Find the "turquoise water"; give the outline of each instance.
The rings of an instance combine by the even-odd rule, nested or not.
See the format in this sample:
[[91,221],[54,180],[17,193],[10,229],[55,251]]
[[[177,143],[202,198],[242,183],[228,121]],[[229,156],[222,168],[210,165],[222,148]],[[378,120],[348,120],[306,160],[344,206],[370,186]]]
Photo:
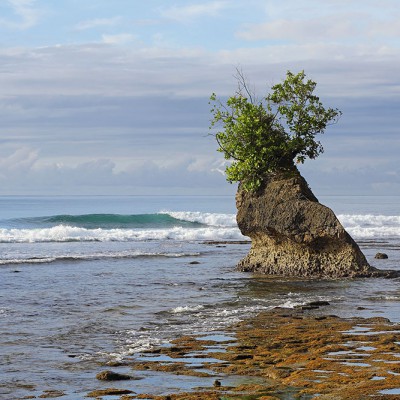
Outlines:
[[[277,306],[292,307],[316,300],[330,301],[325,312],[347,316],[384,316],[396,321],[400,321],[400,292],[398,280],[309,281],[281,279],[273,282],[235,271],[235,264],[248,252],[249,244],[238,244],[237,240],[245,240],[236,226],[234,198],[224,196],[198,197],[95,196],[91,197],[0,197],[0,399],[16,399],[30,395],[39,396],[45,390],[64,390],[66,399],[82,398],[88,391],[98,388],[95,374],[105,368],[100,364],[117,361],[123,363],[139,357],[141,351],[165,343],[181,334],[223,335],[225,327],[257,312]],[[400,269],[400,214],[398,197],[321,197],[320,201],[333,208],[346,228],[360,244],[369,261],[379,268]],[[200,383],[195,378],[173,377],[164,380],[154,373],[146,373],[142,380],[135,382],[135,392],[165,393],[178,388],[187,389]],[[377,251],[388,253],[389,260],[374,260]],[[209,241],[227,242],[218,244]]]

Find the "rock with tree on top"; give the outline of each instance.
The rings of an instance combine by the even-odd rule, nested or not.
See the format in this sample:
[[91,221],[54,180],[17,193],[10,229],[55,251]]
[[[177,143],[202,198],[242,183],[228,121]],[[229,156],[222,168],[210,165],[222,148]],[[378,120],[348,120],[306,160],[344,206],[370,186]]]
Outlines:
[[237,265],[240,270],[274,275],[312,277],[351,277],[391,275],[392,271],[380,271],[370,266],[357,244],[345,230],[331,209],[319,203],[295,165],[303,163],[307,158],[314,159],[324,151],[322,145],[315,135],[322,134],[329,125],[336,123],[342,114],[339,109],[325,108],[315,93],[316,83],[307,79],[304,71],[297,74],[288,71],[284,82],[272,86],[270,93],[259,100],[250,88],[241,70],[237,70],[238,90],[223,103],[213,93],[210,99],[212,118],[210,129],[218,144],[218,149],[228,162],[225,172],[228,182],[239,182],[236,198],[237,222],[242,234],[251,238],[252,246],[247,256]]

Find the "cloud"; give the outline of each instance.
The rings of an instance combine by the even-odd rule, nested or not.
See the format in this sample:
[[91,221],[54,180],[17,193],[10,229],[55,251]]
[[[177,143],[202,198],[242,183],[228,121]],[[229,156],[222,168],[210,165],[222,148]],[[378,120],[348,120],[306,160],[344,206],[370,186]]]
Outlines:
[[[362,195],[400,195],[400,169],[398,163],[393,160],[388,160],[382,165],[368,165],[355,162],[350,158],[337,158],[334,165],[332,159],[328,161],[322,157],[321,159],[309,162],[301,168],[302,173],[306,178],[316,195],[341,195],[345,194]],[[348,160],[353,165],[346,166]],[[332,164],[327,168],[325,164]]]
[[164,193],[174,194],[185,193],[204,194],[205,187],[216,194],[228,194],[236,189],[232,186],[224,183],[224,177],[213,170],[218,161],[211,159],[206,160],[188,157],[161,162],[148,160],[134,161],[122,168],[118,168],[117,162],[108,158],[94,158],[87,161],[75,163],[66,163],[59,161],[51,163],[39,158],[37,152],[26,148],[20,148],[0,163],[1,170],[0,181],[3,193],[23,193],[68,194],[79,193],[84,194],[103,193],[110,190],[117,194],[140,194],[157,193],[161,187]]
[[212,52],[202,50],[153,48],[121,48],[113,45],[134,39],[129,35],[105,36],[106,44],[95,44],[75,46],[60,46],[26,50],[20,49],[0,51],[0,82],[3,96],[14,100],[14,106],[18,108],[20,96],[40,94],[40,98],[53,95],[58,97],[76,95],[83,99],[87,96],[163,96],[202,97],[206,101],[213,90],[219,95],[231,94],[235,90],[234,69],[240,63],[251,82],[265,92],[273,84],[282,79],[287,69],[295,71],[304,69],[309,76],[318,82],[318,90],[321,95],[371,98],[375,96],[398,97],[398,88],[400,84],[400,76],[397,66],[400,62],[400,53],[389,45],[384,49],[373,44],[358,46],[346,46],[315,44],[256,47]]
[[122,17],[116,16],[118,17],[108,18],[101,18],[83,21],[77,24],[75,27],[76,30],[86,30],[100,27],[109,26],[114,26],[121,22],[122,21]]
[[214,2],[194,4],[180,7],[176,6],[164,9],[161,12],[162,16],[183,23],[190,21],[194,19],[206,16],[215,17],[224,9],[228,6],[228,2],[224,1],[212,1]]
[[13,181],[25,176],[27,172],[29,172],[38,160],[38,150],[24,146],[19,148],[18,148],[8,155],[3,155],[0,160],[0,178],[7,182],[12,184]]
[[[380,188],[400,193],[398,182],[400,172],[397,166],[399,143],[397,139],[400,122],[400,81],[397,27],[392,24],[385,25],[389,18],[379,14],[373,22],[367,14],[365,18],[358,17],[354,10],[347,9],[349,18],[358,20],[350,25],[348,19],[341,19],[333,5],[348,4],[343,0],[331,1],[330,15],[325,7],[322,14],[307,1],[310,13],[302,12],[297,19],[298,2],[288,1],[296,9],[287,15],[281,7],[272,20],[257,15],[256,23],[240,26],[241,42],[232,37],[221,45],[216,36],[214,49],[177,46],[170,48],[162,41],[147,47],[137,41],[134,46],[118,46],[130,43],[137,38],[129,33],[103,35],[103,43],[52,46],[37,48],[0,48],[0,118],[2,125],[0,130],[2,185],[3,192],[76,193],[84,190],[89,193],[130,193],[166,192],[172,193],[178,186],[182,192],[189,190],[210,193],[233,190],[224,180],[222,157],[206,136],[210,117],[207,101],[213,91],[223,98],[236,92],[236,83],[233,77],[235,66],[241,65],[246,75],[262,96],[273,84],[282,80],[287,69],[295,72],[304,69],[309,77],[318,83],[317,91],[324,104],[341,109],[345,113],[340,122],[321,139],[326,151],[318,160],[307,163],[304,168],[312,186],[334,193],[337,186],[352,191],[375,192]],[[164,17],[182,22],[191,21],[198,17],[221,15],[228,2],[217,1],[167,10]],[[116,18],[82,21],[80,35],[86,34],[85,30],[117,23]],[[168,40],[172,32],[162,29],[179,24],[165,24],[165,19],[148,35],[153,38],[156,30]],[[222,23],[223,34],[234,31],[233,24],[228,31]],[[146,34],[137,27],[141,39]]]
[[398,21],[400,14],[397,1],[391,0],[380,2],[373,0],[360,2],[356,1],[350,2],[339,0],[328,0],[323,2],[312,0],[305,2],[300,2],[292,0],[278,3],[266,1],[264,21],[255,23],[244,23],[237,32],[237,37],[250,41],[268,41],[279,46],[282,42],[297,43],[336,43],[346,46],[358,43],[366,43],[366,37],[371,42],[384,44],[383,40],[393,39],[397,38],[399,31]]
[[129,43],[135,40],[136,36],[132,34],[126,33],[123,33],[119,34],[112,34],[114,35],[108,34],[104,34],[102,35],[102,39],[103,43],[108,44],[117,45],[121,45]]
[[237,33],[237,37],[251,41],[266,40],[277,40],[281,42],[286,39],[291,42],[302,43],[306,40],[316,42],[320,42],[328,40],[338,41],[341,38],[351,38],[357,35],[364,34],[364,29],[360,30],[354,23],[352,18],[344,19],[343,16],[331,16],[324,18],[298,20],[280,19],[250,26]]
[[8,28],[21,30],[25,30],[30,28],[36,25],[38,21],[40,14],[38,10],[33,7],[36,5],[36,0],[6,0],[6,1],[12,9],[14,13],[19,19],[18,21],[12,21],[4,18],[0,18],[0,24]]

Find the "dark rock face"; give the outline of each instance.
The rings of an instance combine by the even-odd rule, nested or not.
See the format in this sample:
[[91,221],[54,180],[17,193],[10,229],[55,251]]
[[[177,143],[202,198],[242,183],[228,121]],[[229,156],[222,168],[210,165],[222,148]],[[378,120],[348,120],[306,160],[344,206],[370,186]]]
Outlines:
[[266,179],[262,188],[255,194],[246,192],[239,187],[236,197],[237,215],[237,222],[242,234],[251,238],[252,246],[249,253],[238,265],[239,270],[274,275],[310,277],[329,277],[333,278],[371,276],[377,274],[377,270],[369,265],[365,257],[357,245],[339,222],[332,210],[320,204],[309,188],[307,183],[296,169],[292,172],[277,174]]

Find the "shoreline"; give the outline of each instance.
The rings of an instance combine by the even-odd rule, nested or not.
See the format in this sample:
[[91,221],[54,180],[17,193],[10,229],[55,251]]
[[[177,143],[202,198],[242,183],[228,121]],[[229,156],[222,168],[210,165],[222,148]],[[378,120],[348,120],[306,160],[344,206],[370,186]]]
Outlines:
[[[199,378],[205,384],[184,393],[179,391],[163,395],[148,393],[135,394],[135,381],[116,386],[117,382],[103,384],[101,389],[87,393],[87,397],[98,398],[120,395],[120,399],[187,400],[203,399],[207,400],[252,399],[268,400],[285,399],[318,399],[322,400],[339,399],[395,399],[400,397],[400,324],[391,323],[388,319],[379,317],[369,318],[342,318],[332,315],[324,315],[317,309],[325,304],[312,304],[294,309],[278,308],[260,313],[227,329],[222,335],[186,336],[171,341],[170,345],[156,348],[142,353],[138,360],[123,365],[131,370],[130,376],[145,371],[177,376],[190,376]],[[106,367],[118,370],[118,365],[110,365]]]

